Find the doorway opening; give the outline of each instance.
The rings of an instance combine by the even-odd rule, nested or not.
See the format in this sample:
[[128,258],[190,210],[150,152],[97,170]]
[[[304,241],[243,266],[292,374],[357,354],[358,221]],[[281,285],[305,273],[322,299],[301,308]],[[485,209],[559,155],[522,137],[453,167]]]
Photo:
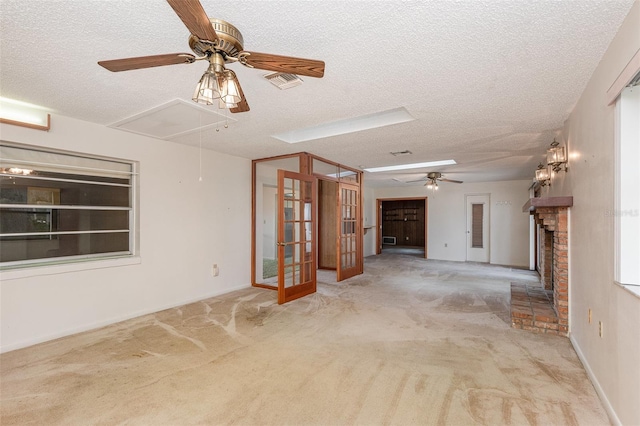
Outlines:
[[386,253],[393,253],[411,255],[427,258],[427,218],[428,214],[427,203],[427,198],[407,198],[405,199],[377,199],[378,209],[377,227],[379,231],[377,237],[377,254]]

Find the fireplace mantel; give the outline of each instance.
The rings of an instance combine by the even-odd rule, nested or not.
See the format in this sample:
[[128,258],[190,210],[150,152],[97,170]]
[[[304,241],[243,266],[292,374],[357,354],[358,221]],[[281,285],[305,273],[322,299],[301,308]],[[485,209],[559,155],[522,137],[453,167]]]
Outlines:
[[565,208],[573,206],[573,196],[560,196],[558,197],[542,197],[532,198],[527,201],[524,205],[522,209],[523,212],[532,212],[536,210],[536,208],[552,208],[565,207]]

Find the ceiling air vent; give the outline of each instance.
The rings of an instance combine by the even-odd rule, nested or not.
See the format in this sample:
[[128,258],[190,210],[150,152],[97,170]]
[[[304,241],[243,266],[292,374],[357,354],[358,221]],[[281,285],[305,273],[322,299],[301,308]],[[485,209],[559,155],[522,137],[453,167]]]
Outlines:
[[281,90],[288,89],[302,84],[303,80],[298,77],[297,75],[279,72],[268,74],[263,77]]

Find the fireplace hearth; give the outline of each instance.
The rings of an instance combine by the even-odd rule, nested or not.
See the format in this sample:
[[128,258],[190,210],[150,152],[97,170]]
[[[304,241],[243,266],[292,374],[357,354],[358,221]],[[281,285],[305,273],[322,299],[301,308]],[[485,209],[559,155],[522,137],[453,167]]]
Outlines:
[[569,264],[568,249],[568,210],[573,204],[573,196],[565,197],[540,197],[530,199],[523,207],[523,211],[533,215],[538,226],[539,234],[537,239],[539,246],[538,272],[540,273],[541,282],[539,287],[514,283],[511,288],[511,314],[513,327],[541,333],[550,333],[566,336],[569,328],[568,279]]

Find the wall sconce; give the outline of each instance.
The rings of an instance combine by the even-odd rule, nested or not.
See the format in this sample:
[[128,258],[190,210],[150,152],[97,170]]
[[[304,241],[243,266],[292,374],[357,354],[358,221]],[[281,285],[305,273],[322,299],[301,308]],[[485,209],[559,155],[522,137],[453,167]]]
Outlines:
[[50,130],[51,120],[50,114],[46,112],[45,108],[35,105],[7,98],[0,97],[0,123],[8,124],[46,131]]
[[542,186],[544,186],[548,184],[550,185],[550,173],[548,168],[546,167],[541,163],[540,163],[536,171],[535,172],[535,178],[538,183]]
[[561,147],[554,137],[554,141],[551,143],[551,147],[547,151],[547,164],[551,167],[554,172],[559,172],[560,170],[567,171],[567,158],[566,154],[565,147]]

